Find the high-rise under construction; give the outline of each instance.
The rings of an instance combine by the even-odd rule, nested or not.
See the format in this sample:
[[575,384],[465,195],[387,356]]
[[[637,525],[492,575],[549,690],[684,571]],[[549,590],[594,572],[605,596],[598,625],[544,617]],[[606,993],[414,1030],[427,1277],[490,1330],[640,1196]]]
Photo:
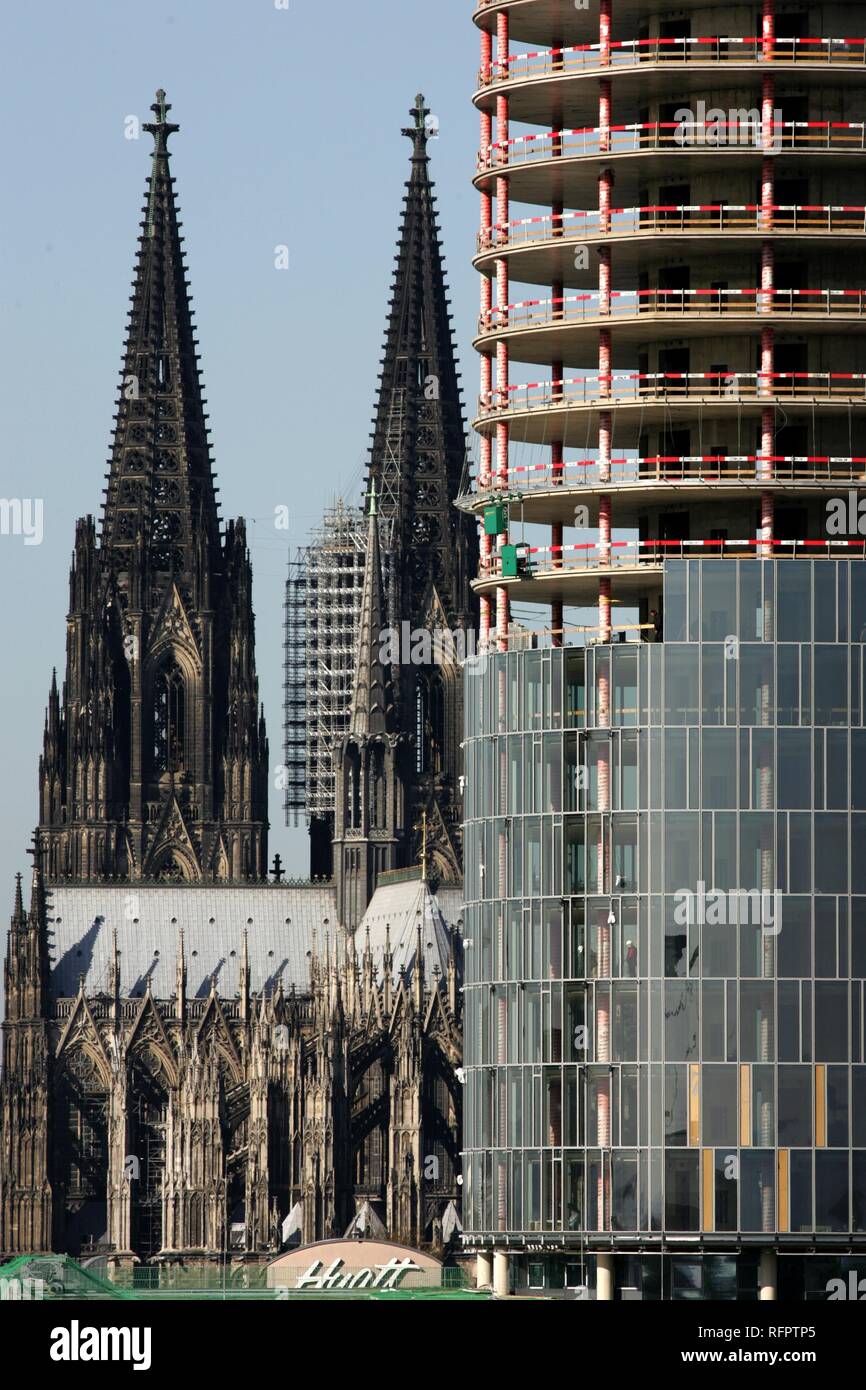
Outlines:
[[[831,1281],[866,1274],[866,1079],[863,994],[866,977],[866,735],[863,700],[866,582],[858,503],[866,479],[863,237],[866,232],[866,42],[863,4],[664,5],[655,0],[480,0],[473,16],[480,35],[477,269],[480,275],[479,473],[462,505],[484,522],[476,590],[490,659],[466,684],[466,1239],[496,1290],[561,1290],[599,1298],[826,1298]],[[510,638],[511,606],[519,601],[532,642]]]

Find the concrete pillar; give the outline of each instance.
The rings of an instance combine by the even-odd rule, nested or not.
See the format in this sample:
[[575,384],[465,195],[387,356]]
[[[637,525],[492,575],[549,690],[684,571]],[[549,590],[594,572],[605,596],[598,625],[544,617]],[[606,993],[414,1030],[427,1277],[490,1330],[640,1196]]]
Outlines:
[[476,1285],[479,1289],[490,1287],[493,1282],[493,1258],[491,1252],[480,1252],[476,1256]]
[[510,1293],[510,1259],[507,1253],[500,1251],[495,1251],[493,1257],[493,1289],[496,1297],[507,1297]]
[[[497,158],[506,163],[510,156],[510,136],[509,103],[506,95],[498,95],[496,99],[496,124]],[[505,490],[508,486],[509,426],[507,422],[499,421],[496,427],[496,486]],[[497,646],[500,651],[508,651],[510,607],[507,587],[501,586],[496,589],[496,632]],[[509,350],[506,342],[498,342],[496,356],[497,404],[501,410],[509,405]],[[508,318],[509,271],[507,258],[501,257],[496,261],[496,305],[499,323],[504,324]],[[508,228],[510,212],[510,192],[508,174],[496,176],[496,219],[499,229]],[[508,12],[497,15],[497,61],[500,72],[507,72],[510,49]],[[500,546],[509,540],[508,532],[498,538]]]
[[759,1268],[759,1301],[777,1301],[778,1296],[777,1287],[778,1276],[777,1271],[777,1252],[773,1249],[761,1250]]
[[613,1301],[614,1293],[614,1258],[612,1254],[606,1254],[598,1253],[597,1260],[596,1293],[597,1301]]

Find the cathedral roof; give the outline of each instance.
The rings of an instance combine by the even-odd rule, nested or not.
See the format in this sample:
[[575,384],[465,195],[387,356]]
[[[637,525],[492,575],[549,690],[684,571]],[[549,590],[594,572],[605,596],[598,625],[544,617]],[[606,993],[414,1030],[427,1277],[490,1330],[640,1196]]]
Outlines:
[[189,998],[206,997],[215,974],[220,995],[231,998],[238,992],[244,927],[247,931],[251,992],[277,989],[307,992],[314,930],[327,931],[336,920],[335,898],[330,885],[282,886],[185,885],[181,887],[125,884],[81,886],[49,885],[46,891],[48,934],[51,961],[50,994],[53,999],[75,997],[83,973],[89,994],[108,990],[115,928],[120,956],[121,995],[128,997],[143,994],[149,978],[154,997],[168,1000],[175,990],[179,929],[183,927]]
[[[420,877],[378,886],[366,910],[355,937],[357,951],[363,950],[368,928],[374,964],[381,970],[388,939],[393,960],[392,976],[398,978],[402,968],[409,978],[414,966],[417,948],[417,925],[421,923],[425,978],[430,982],[435,968],[443,974],[447,971],[450,951],[450,928],[456,926],[457,916],[446,916],[446,908]],[[447,907],[452,913],[456,904],[448,903]],[[459,895],[462,904],[462,888]]]

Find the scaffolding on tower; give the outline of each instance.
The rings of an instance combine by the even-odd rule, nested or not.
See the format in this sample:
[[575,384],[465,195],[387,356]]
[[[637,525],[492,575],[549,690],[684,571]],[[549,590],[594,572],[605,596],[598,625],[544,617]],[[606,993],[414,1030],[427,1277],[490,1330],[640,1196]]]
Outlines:
[[[306,823],[314,837],[318,826],[324,845],[329,843],[333,824],[334,794],[333,751],[345,733],[357,652],[358,623],[368,533],[362,509],[339,499],[326,512],[308,544],[298,549],[289,567],[284,606],[284,721],[285,809],[286,824]],[[328,864],[319,864],[321,874],[328,875]]]

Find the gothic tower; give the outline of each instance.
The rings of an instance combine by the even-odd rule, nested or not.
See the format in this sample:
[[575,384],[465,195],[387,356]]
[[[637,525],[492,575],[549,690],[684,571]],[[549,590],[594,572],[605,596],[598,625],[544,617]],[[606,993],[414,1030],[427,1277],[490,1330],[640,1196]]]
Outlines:
[[[469,581],[478,555],[474,523],[453,509],[466,469],[466,436],[429,162],[430,115],[420,94],[412,111],[413,125],[402,132],[412,140],[411,172],[405,196],[368,472],[370,488],[378,495],[379,535],[387,557],[387,593],[380,626],[359,625],[358,675],[369,669],[387,633],[391,632],[392,730],[413,743],[398,840],[369,853],[346,839],[346,805],[338,800],[352,785],[358,747],[349,736],[335,750],[336,785],[334,866],[339,904],[349,904],[345,926],[356,924],[375,888],[377,872],[416,861],[422,832],[425,838],[433,882],[462,879],[460,780],[462,725],[461,658],[472,652],[477,616]],[[351,893],[345,885],[348,872],[355,876]]]
[[255,669],[251,574],[243,519],[221,530],[182,245],[166,141],[179,128],[168,121],[165,94],[159,91],[148,130],[155,141],[134,281],[122,377],[100,532],[91,517],[78,521],[70,583],[66,678],[61,694],[52,679],[40,768],[40,839],[47,878],[83,881],[112,879],[255,880],[264,876],[267,859],[267,743]]

